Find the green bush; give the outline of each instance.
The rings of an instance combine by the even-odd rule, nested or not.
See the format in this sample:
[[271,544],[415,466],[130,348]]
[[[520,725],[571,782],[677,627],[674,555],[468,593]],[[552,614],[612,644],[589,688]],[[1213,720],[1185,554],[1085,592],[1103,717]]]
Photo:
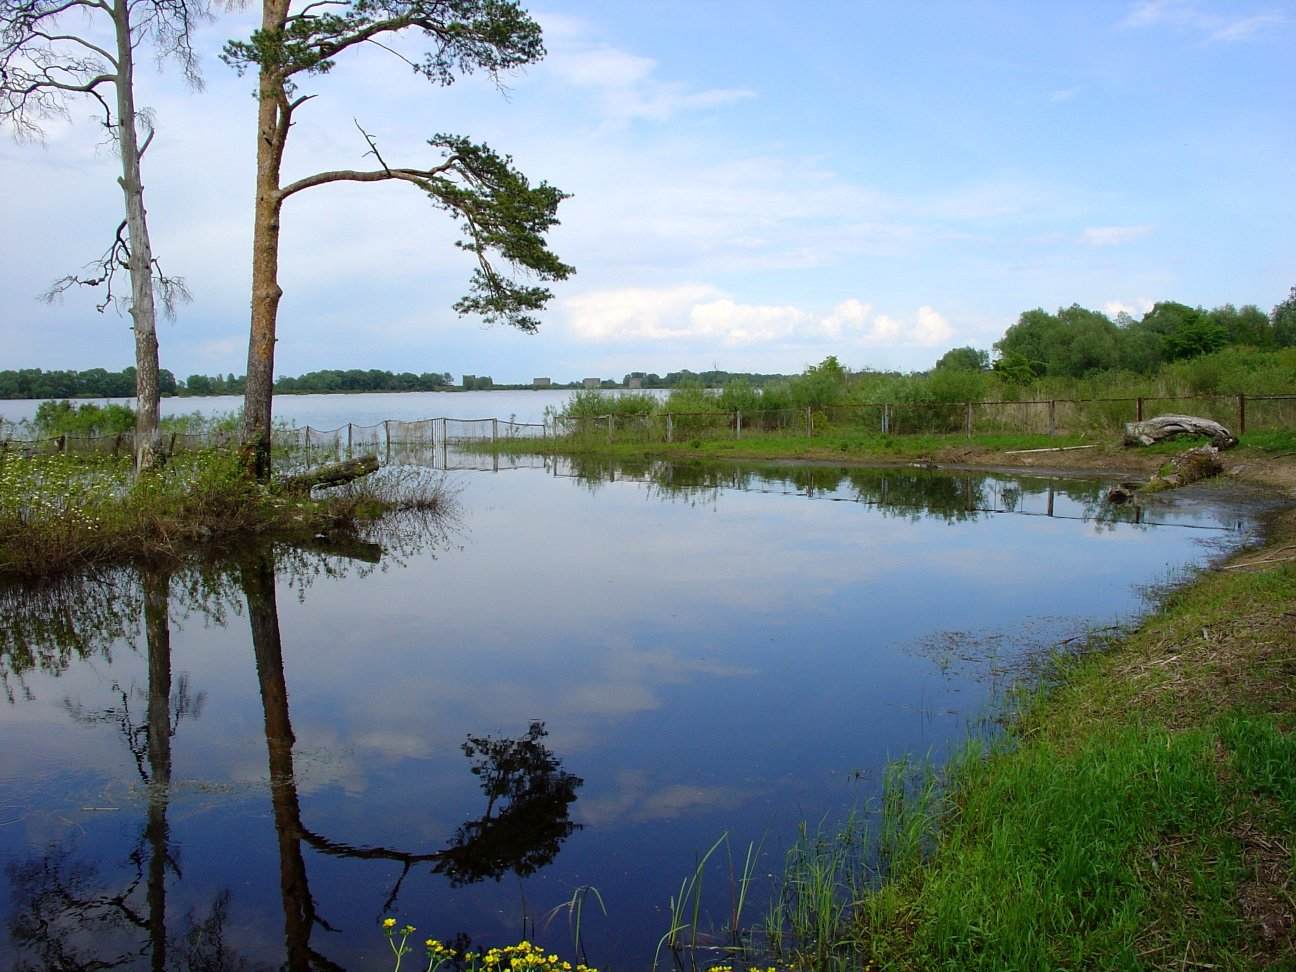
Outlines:
[[81,436],[110,435],[131,431],[135,428],[136,416],[135,411],[126,406],[113,403],[101,406],[93,403],[74,405],[69,400],[43,401],[37,408],[33,423],[41,436],[56,436],[68,434]]

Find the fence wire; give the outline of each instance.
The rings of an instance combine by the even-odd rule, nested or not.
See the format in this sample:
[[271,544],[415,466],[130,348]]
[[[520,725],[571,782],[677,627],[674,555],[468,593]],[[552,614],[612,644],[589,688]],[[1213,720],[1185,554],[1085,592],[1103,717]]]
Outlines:
[[[454,468],[518,468],[524,460],[509,453],[505,459],[456,451],[460,447],[550,436],[595,438],[612,442],[686,442],[694,439],[770,435],[819,435],[828,431],[888,435],[945,434],[1012,434],[1077,435],[1120,431],[1126,423],[1159,415],[1189,412],[1219,422],[1240,434],[1296,428],[1296,394],[1280,395],[1209,395],[1166,397],[960,402],[920,401],[745,411],[674,412],[664,409],[644,414],[585,416],[551,416],[546,424],[491,418],[469,419],[442,417],[409,421],[393,419],[370,425],[347,424],[328,430],[309,426],[277,428],[271,432],[274,449],[287,467],[305,467],[374,452],[384,461]],[[0,422],[0,451],[26,454],[131,455],[134,444],[133,431],[97,436],[71,434],[29,439],[30,425]],[[170,452],[234,446],[240,439],[236,430],[162,433],[163,449]]]

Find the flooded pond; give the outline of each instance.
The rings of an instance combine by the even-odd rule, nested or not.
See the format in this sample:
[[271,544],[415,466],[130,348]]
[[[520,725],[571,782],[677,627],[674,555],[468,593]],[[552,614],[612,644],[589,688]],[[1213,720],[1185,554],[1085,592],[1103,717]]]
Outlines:
[[[997,696],[1052,647],[1145,610],[1147,591],[1249,539],[1258,507],[1215,490],[1181,490],[1136,508],[1106,508],[1100,482],[903,470],[643,464],[632,468],[545,461],[526,468],[451,473],[458,512],[443,532],[398,537],[397,550],[260,548],[199,569],[116,571],[41,590],[3,590],[0,812],[1,967],[391,969],[379,922],[391,914],[429,936],[489,946],[529,937],[574,960],[566,903],[580,887],[598,888],[607,916],[586,893],[581,934],[589,962],[603,969],[647,969],[670,922],[669,900],[704,852],[726,833],[739,869],[750,841],[760,846],[748,915],[756,922],[799,823],[826,825],[875,810],[885,764],[907,753],[938,761],[968,735],[986,731]],[[705,933],[729,922],[728,862],[715,854],[699,923]]]

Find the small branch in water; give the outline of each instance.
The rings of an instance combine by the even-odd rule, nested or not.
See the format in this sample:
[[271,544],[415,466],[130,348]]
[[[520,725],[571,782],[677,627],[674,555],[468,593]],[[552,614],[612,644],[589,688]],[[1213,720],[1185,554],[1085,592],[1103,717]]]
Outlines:
[[1098,448],[1097,444],[1085,445],[1065,447],[1052,447],[1018,450],[1007,450],[1004,454],[1008,455],[1038,453],[1082,450]]

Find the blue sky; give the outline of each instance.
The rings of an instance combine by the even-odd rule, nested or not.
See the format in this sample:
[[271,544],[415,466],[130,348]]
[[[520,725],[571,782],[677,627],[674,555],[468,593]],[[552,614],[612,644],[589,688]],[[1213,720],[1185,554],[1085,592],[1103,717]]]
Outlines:
[[[1024,309],[1072,304],[1138,313],[1156,301],[1274,305],[1296,284],[1296,79],[1291,70],[1296,3],[1177,0],[991,3],[555,2],[528,7],[543,25],[549,56],[497,89],[483,76],[436,89],[376,47],[305,86],[320,95],[297,114],[284,181],[321,169],[367,167],[355,119],[376,136],[389,164],[416,165],[431,159],[423,140],[438,131],[465,134],[511,154],[525,172],[571,192],[551,241],[578,274],[560,285],[535,337],[459,317],[451,310],[470,274],[450,223],[408,184],[321,187],[285,205],[278,373],[346,367],[489,374],[500,382],[704,368],[794,372],[832,352],[852,368],[927,368],[950,346],[989,347]],[[162,365],[179,374],[245,371],[253,175],[254,79],[237,77],[215,57],[225,39],[250,33],[255,17],[246,9],[203,26],[205,91],[188,92],[173,67],[140,66],[140,101],[155,111],[159,135],[144,164],[154,248],[167,271],[185,276],[195,299],[160,329]],[[88,291],[47,306],[35,298],[52,281],[98,255],[121,217],[115,166],[86,105],[72,105],[69,121],[50,124],[44,145],[0,141],[5,184],[0,368],[121,368],[133,362],[127,317],[96,313]]]

